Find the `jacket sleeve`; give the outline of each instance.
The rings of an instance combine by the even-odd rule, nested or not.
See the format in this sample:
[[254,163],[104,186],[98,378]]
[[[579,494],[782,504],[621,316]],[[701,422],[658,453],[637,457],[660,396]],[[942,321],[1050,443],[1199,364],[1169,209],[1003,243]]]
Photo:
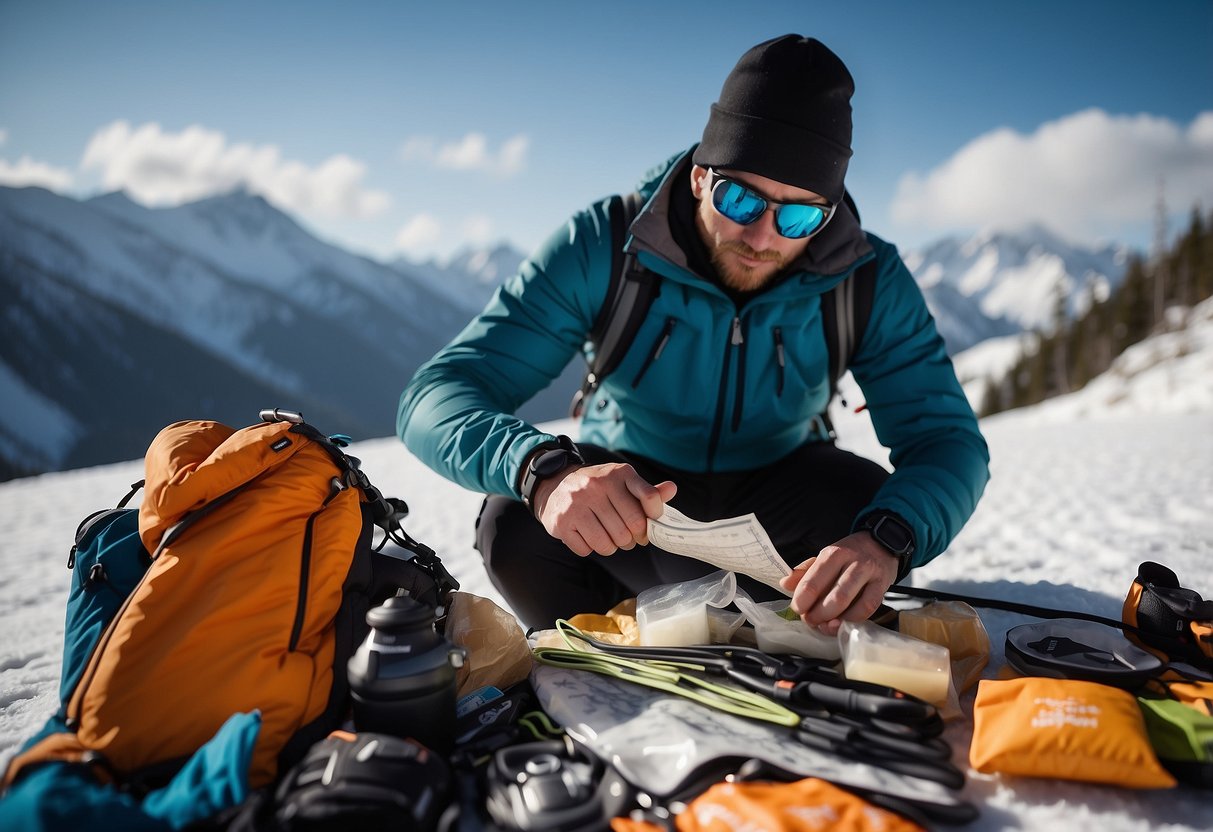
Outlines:
[[483,311],[450,343],[419,368],[401,396],[397,417],[397,433],[411,452],[437,472],[471,490],[519,497],[517,475],[524,460],[535,446],[554,437],[512,415],[516,409],[555,379],[583,344],[606,291],[610,265],[610,237],[605,202],[578,214],[547,240],[495,294]]
[[863,393],[880,443],[889,448],[894,472],[857,519],[877,508],[893,511],[907,520],[915,532],[916,546],[912,565],[921,566],[945,550],[973,512],[989,478],[989,453],[974,413],[962,389],[920,290],[893,246],[869,235],[880,259],[871,318],[850,368]]

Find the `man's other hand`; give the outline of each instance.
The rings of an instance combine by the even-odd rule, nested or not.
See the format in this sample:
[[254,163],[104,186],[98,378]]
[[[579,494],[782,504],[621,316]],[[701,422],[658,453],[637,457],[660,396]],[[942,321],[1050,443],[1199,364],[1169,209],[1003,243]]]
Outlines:
[[632,466],[624,463],[608,463],[597,465],[571,466],[565,470],[541,481],[535,491],[536,515],[550,535],[559,539],[575,553],[584,557],[592,553],[611,555],[620,549],[629,550],[635,546],[647,544],[647,520],[662,516],[665,503],[674,497],[677,489],[673,482],[667,481],[653,485],[642,479]]
[[781,586],[793,593],[791,607],[807,623],[827,635],[836,635],[843,621],[860,621],[868,619],[878,608],[886,592],[896,579],[899,560],[873,539],[868,532],[860,530],[825,548],[815,556],[806,560],[780,581]]

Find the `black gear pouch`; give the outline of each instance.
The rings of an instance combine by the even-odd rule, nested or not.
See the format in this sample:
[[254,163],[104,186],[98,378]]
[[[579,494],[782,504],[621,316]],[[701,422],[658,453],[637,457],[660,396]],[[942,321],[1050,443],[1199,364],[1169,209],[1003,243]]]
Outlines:
[[459,809],[452,802],[453,784],[450,766],[431,750],[414,741],[383,734],[336,732],[314,745],[271,794],[267,790],[254,795],[224,827],[230,832],[388,832],[440,832],[450,827]]
[[1126,598],[1122,612],[1122,621],[1138,630],[1126,632],[1130,638],[1162,658],[1189,663],[1207,671],[1213,671],[1213,600],[1205,600],[1194,590],[1183,587],[1172,570],[1160,564],[1148,561],[1142,563]]

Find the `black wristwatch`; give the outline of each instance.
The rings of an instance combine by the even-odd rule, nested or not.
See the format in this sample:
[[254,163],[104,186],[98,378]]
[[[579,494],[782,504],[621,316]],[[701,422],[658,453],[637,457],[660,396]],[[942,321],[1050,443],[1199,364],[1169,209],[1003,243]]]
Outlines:
[[532,450],[521,480],[520,489],[523,503],[534,514],[533,496],[535,489],[540,482],[572,465],[581,465],[586,462],[573,442],[568,436],[560,435],[556,440],[542,443]]
[[881,545],[899,560],[897,580],[901,580],[909,571],[911,564],[911,558],[915,550],[915,540],[913,530],[905,520],[893,512],[880,510],[870,513],[863,518],[859,527],[865,530]]

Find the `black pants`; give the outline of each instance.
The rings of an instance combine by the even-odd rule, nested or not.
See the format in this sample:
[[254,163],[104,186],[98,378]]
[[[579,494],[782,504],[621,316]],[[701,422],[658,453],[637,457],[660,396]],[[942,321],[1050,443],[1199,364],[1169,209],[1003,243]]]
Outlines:
[[[649,460],[588,445],[579,446],[588,463],[628,462],[651,484],[669,479],[679,487],[671,505],[693,519],[707,521],[755,513],[781,556],[793,566],[849,534],[854,518],[889,476],[883,467],[824,442],[807,444],[769,466],[749,471],[703,474],[670,469]],[[652,545],[619,551],[608,557],[593,554],[581,559],[548,533],[520,501],[492,494],[484,500],[476,528],[476,544],[491,579],[527,628],[550,628],[556,619],[582,613],[601,613],[648,587],[694,579],[716,571],[710,564],[666,552]],[[743,577],[738,582],[757,601],[780,597],[776,589]]]

